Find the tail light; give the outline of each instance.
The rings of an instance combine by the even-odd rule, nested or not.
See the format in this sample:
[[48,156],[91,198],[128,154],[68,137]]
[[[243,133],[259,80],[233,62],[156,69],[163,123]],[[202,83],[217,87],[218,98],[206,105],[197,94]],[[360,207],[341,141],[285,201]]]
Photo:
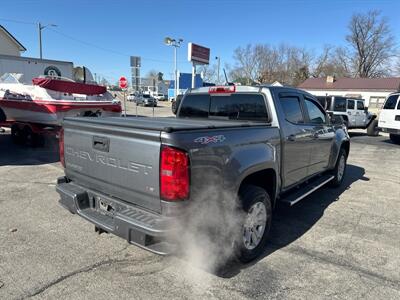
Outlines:
[[160,195],[163,200],[172,201],[177,201],[187,199],[189,195],[189,158],[187,153],[181,150],[166,146],[162,146],[161,150],[160,165]]
[[65,168],[64,148],[64,130],[62,127],[59,133],[59,147],[60,161],[63,167]]
[[231,85],[229,86],[213,86],[209,88],[209,94],[214,94],[235,93],[236,91],[236,87],[235,85]]

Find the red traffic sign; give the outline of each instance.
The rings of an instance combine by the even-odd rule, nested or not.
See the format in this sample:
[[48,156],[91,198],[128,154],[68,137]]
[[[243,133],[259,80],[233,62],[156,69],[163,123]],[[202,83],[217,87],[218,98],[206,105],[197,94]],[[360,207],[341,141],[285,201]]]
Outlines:
[[119,79],[119,87],[123,89],[124,89],[128,87],[128,82],[126,78],[127,77],[121,76]]

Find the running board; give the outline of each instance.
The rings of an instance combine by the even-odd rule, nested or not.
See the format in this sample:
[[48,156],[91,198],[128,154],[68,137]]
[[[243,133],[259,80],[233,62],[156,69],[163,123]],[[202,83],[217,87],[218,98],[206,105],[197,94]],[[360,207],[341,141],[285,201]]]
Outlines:
[[291,206],[292,206],[306,197],[324,185],[331,181],[334,177],[335,176],[330,175],[326,175],[321,177],[302,188],[290,194],[286,197],[280,200],[283,202],[287,203]]

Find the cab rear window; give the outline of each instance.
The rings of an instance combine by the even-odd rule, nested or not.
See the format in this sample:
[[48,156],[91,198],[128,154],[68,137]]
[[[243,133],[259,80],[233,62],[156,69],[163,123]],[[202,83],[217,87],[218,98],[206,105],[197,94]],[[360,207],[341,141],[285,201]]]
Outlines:
[[222,95],[196,94],[192,94],[188,95],[184,98],[180,107],[179,117],[224,119],[231,120],[268,121],[268,116],[265,101],[263,95],[252,93],[234,93],[232,94]]

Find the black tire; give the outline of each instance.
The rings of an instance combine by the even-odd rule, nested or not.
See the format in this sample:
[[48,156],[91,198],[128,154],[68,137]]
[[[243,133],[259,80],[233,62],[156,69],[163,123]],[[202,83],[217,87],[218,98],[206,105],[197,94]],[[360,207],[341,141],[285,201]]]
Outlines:
[[[337,187],[341,185],[345,176],[345,172],[347,167],[347,154],[345,150],[346,149],[341,148],[339,152],[339,153],[335,167],[332,173],[334,176],[334,177],[329,183],[330,186],[333,187]],[[341,163],[343,163],[341,160],[342,158],[344,159],[344,169],[341,169]]]
[[5,114],[3,110],[0,108],[0,122],[5,122],[6,120],[7,119]]
[[23,144],[23,137],[22,130],[15,124],[11,126],[11,137],[12,141],[14,144],[19,145]]
[[38,134],[33,132],[31,128],[27,126],[25,126],[23,132],[23,140],[26,146],[31,147],[40,147],[44,146],[44,137]]
[[[270,198],[267,192],[263,188],[252,185],[247,185],[240,189],[239,198],[241,202],[242,209],[245,214],[235,242],[235,250],[236,256],[241,262],[246,263],[251,261],[258,257],[264,250],[268,237],[271,226],[272,216],[272,207]],[[245,226],[251,211],[252,210],[256,209],[257,206],[262,207],[262,204],[265,209],[266,219],[264,223],[264,229],[262,233],[260,232],[261,238],[256,245],[250,245],[245,243],[245,232],[255,232],[247,230]],[[253,241],[252,234],[249,235]],[[260,225],[256,230],[261,229]],[[254,246],[254,248],[250,247]]]
[[389,134],[390,139],[393,143],[398,144],[400,144],[400,135],[393,134]]
[[370,136],[378,136],[379,134],[378,125],[378,121],[375,119],[372,121],[371,122],[367,128],[367,135]]
[[35,147],[36,145],[36,135],[32,130],[30,127],[26,126],[23,130],[23,139],[25,143],[25,145],[31,147]]

